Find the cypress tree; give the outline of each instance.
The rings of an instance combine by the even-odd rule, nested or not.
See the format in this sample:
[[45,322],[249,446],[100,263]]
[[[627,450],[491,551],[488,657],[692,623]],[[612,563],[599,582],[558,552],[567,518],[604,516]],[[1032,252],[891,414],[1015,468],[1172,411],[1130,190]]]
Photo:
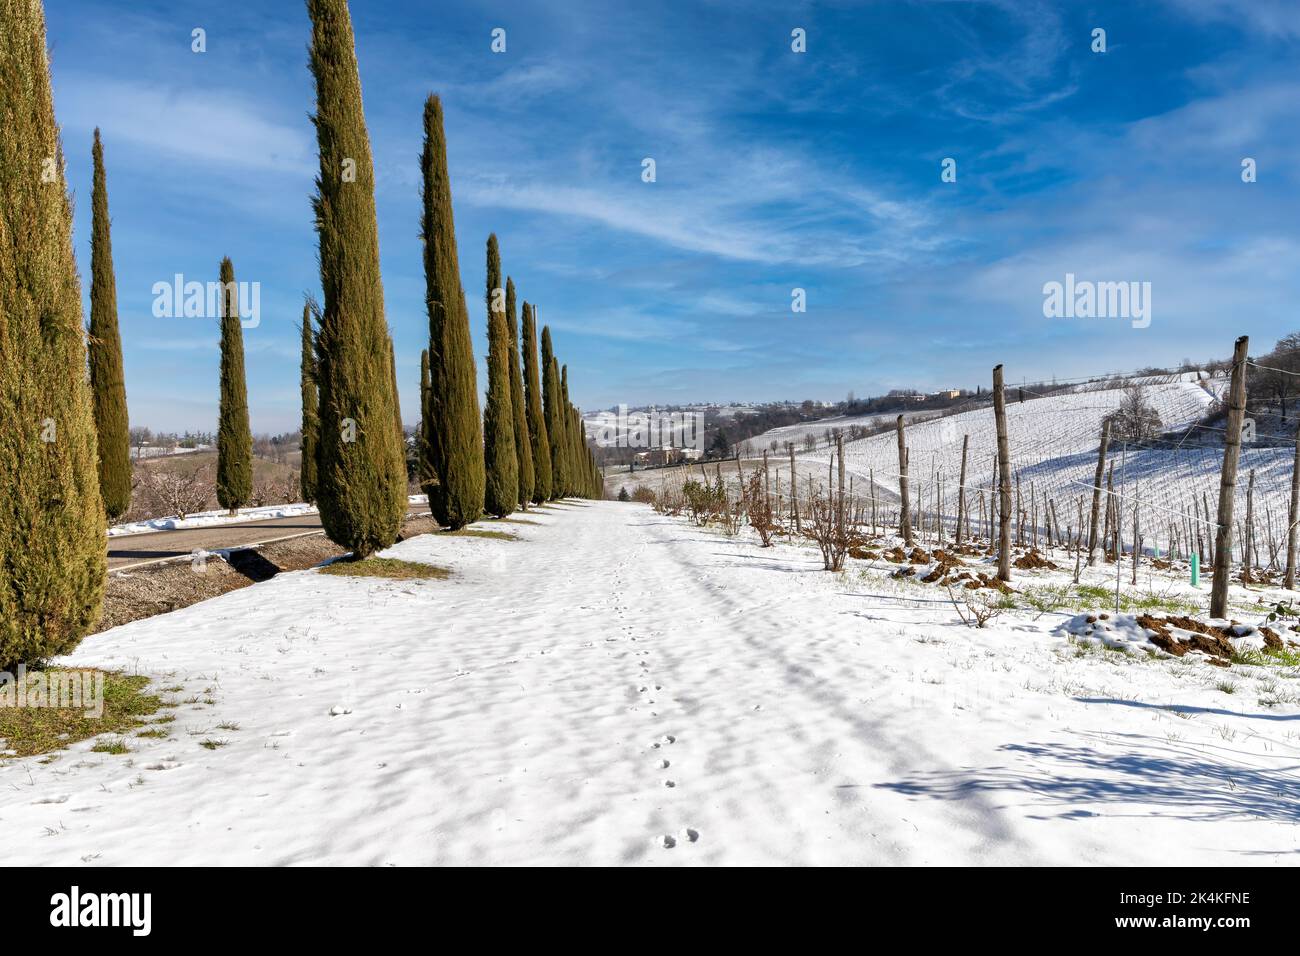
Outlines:
[[130,505],[132,472],[130,459],[128,418],[110,233],[110,225],[100,130],[95,128],[93,150],[92,235],[89,346],[89,367],[98,445],[98,473],[105,510],[110,524],[126,513]]
[[558,367],[554,356],[549,326],[544,326],[541,335],[544,410],[551,454],[551,499],[563,498],[568,492],[568,477],[565,462],[565,432],[561,402]]
[[487,244],[487,280],[486,299],[488,315],[488,386],[484,411],[485,511],[499,518],[509,515],[514,509],[518,496],[518,477],[509,369],[509,343],[497,236],[490,234]]
[[566,463],[566,473],[568,477],[568,492],[572,495],[578,495],[580,490],[580,474],[577,460],[575,434],[573,426],[574,409],[569,398],[567,371],[567,365],[562,365],[560,372],[560,383],[561,406],[564,418],[564,448]]
[[421,160],[423,186],[422,236],[426,282],[426,301],[430,322],[430,426],[428,430],[433,479],[428,488],[431,512],[439,523],[456,530],[480,517],[485,493],[484,448],[478,406],[476,376],[467,310],[460,280],[447,162],[443,115],[439,98],[431,95],[426,101],[424,112],[424,144]]
[[313,27],[310,60],[316,95],[315,125],[321,164],[314,198],[323,302],[317,345],[320,422],[317,500],[323,526],[331,539],[361,558],[394,543],[406,508],[405,457],[393,424],[396,418],[379,261],[372,155],[364,115],[351,21],[346,0],[306,0]]
[[535,325],[535,309],[524,301],[522,312],[523,364],[526,393],[526,410],[535,480],[531,498],[534,502],[541,504],[550,498],[552,485],[550,444],[542,404]]
[[218,449],[216,492],[219,504],[233,513],[248,502],[252,491],[252,442],[249,420],[242,336],[239,311],[238,292],[231,260],[227,257],[222,260],[220,267],[221,330],[220,401],[217,443]]
[[422,489],[430,481],[432,474],[429,437],[430,415],[430,367],[428,350],[424,349],[421,353],[420,405],[421,415],[417,433],[417,459],[416,478]]
[[390,387],[393,398],[393,403],[397,433],[400,445],[403,449],[403,456],[405,459],[405,433],[400,404],[400,393],[398,387],[395,362],[395,349],[394,344],[390,335],[388,343],[389,359]]
[[316,499],[317,479],[317,461],[319,418],[314,351],[314,338],[312,328],[313,303],[308,301],[304,303],[302,322],[301,364],[300,369],[302,405],[300,487],[303,502],[314,503]]
[[0,0],[0,116],[4,117],[0,143],[0,668],[70,652],[99,617],[106,575],[105,514],[99,488],[93,402],[86,379],[87,358],[79,284],[71,238],[72,217],[52,100],[42,5],[29,0]]
[[511,403],[514,425],[515,446],[518,471],[518,504],[525,512],[533,494],[536,481],[533,464],[520,362],[520,355],[516,317],[516,294],[513,281],[507,277],[506,292],[506,314],[509,338],[509,368]]

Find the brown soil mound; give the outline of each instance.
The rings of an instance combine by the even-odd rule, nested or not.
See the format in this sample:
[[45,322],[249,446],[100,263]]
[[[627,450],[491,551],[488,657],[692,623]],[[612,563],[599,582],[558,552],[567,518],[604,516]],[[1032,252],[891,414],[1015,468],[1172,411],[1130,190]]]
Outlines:
[[1024,570],[1033,570],[1037,569],[1054,570],[1059,569],[1056,564],[1044,558],[1036,550],[1032,549],[1012,562],[1016,568]]
[[[1146,615],[1139,615],[1136,620],[1138,625],[1152,632],[1150,639],[1156,646],[1175,656],[1182,657],[1190,650],[1200,650],[1215,659],[1212,663],[1225,664],[1236,654],[1229,638],[1237,636],[1235,629],[1240,626],[1235,622],[1225,627],[1218,627],[1184,616],[1172,616],[1161,619]],[[1283,649],[1286,642],[1272,629],[1262,626],[1256,629],[1269,649]],[[1169,630],[1172,626],[1193,633],[1187,640],[1176,640]]]
[[[1177,657],[1183,656],[1190,651],[1197,650],[1223,661],[1230,661],[1235,652],[1224,632],[1191,618],[1179,616],[1160,619],[1144,614],[1136,618],[1138,625],[1149,631],[1151,642],[1161,649]],[[1169,627],[1175,627],[1192,633],[1189,638],[1179,640],[1170,632]]]
[[945,580],[955,571],[966,566],[957,557],[940,549],[933,551],[935,566],[927,575],[922,578],[922,582],[931,583]]

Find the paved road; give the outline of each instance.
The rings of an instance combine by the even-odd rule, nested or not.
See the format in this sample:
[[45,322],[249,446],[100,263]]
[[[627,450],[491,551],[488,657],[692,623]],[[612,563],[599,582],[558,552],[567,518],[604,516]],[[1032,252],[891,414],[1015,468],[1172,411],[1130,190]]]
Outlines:
[[[319,516],[313,513],[295,516],[200,528],[152,532],[108,538],[108,562],[110,571],[122,570],[133,566],[186,557],[198,550],[210,551],[263,544],[279,539],[323,532]],[[408,515],[427,513],[427,506],[421,504],[408,505]]]

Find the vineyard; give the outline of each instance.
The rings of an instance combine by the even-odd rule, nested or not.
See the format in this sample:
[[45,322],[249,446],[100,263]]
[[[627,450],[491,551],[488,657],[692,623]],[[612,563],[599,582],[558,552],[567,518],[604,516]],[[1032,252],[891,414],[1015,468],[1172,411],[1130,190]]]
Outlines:
[[[1159,376],[1106,377],[1077,384],[1005,388],[1006,506],[1002,506],[997,424],[992,394],[941,415],[840,417],[774,430],[750,441],[749,457],[640,478],[657,496],[659,509],[736,531],[747,517],[765,543],[774,535],[811,538],[824,549],[827,569],[839,570],[846,555],[876,555],[881,549],[917,547],[996,560],[1004,511],[1010,548],[1008,563],[1032,567],[1039,561],[1071,569],[1074,583],[1097,564],[1126,564],[1125,581],[1136,584],[1143,568],[1192,582],[1215,564],[1228,411],[1229,375],[1202,371]],[[1228,492],[1232,525],[1225,554],[1236,584],[1281,585],[1287,572],[1289,532],[1296,520],[1291,486],[1296,454],[1294,435],[1256,434],[1252,418],[1242,418],[1235,481]]]

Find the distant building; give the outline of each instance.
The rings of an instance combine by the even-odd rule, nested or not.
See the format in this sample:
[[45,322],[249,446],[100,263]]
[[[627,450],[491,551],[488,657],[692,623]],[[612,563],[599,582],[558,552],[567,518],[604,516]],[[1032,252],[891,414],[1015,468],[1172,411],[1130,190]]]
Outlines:
[[660,466],[677,464],[687,461],[696,461],[703,457],[703,451],[699,448],[689,447],[658,446],[638,452],[635,456],[636,464],[651,466]]

